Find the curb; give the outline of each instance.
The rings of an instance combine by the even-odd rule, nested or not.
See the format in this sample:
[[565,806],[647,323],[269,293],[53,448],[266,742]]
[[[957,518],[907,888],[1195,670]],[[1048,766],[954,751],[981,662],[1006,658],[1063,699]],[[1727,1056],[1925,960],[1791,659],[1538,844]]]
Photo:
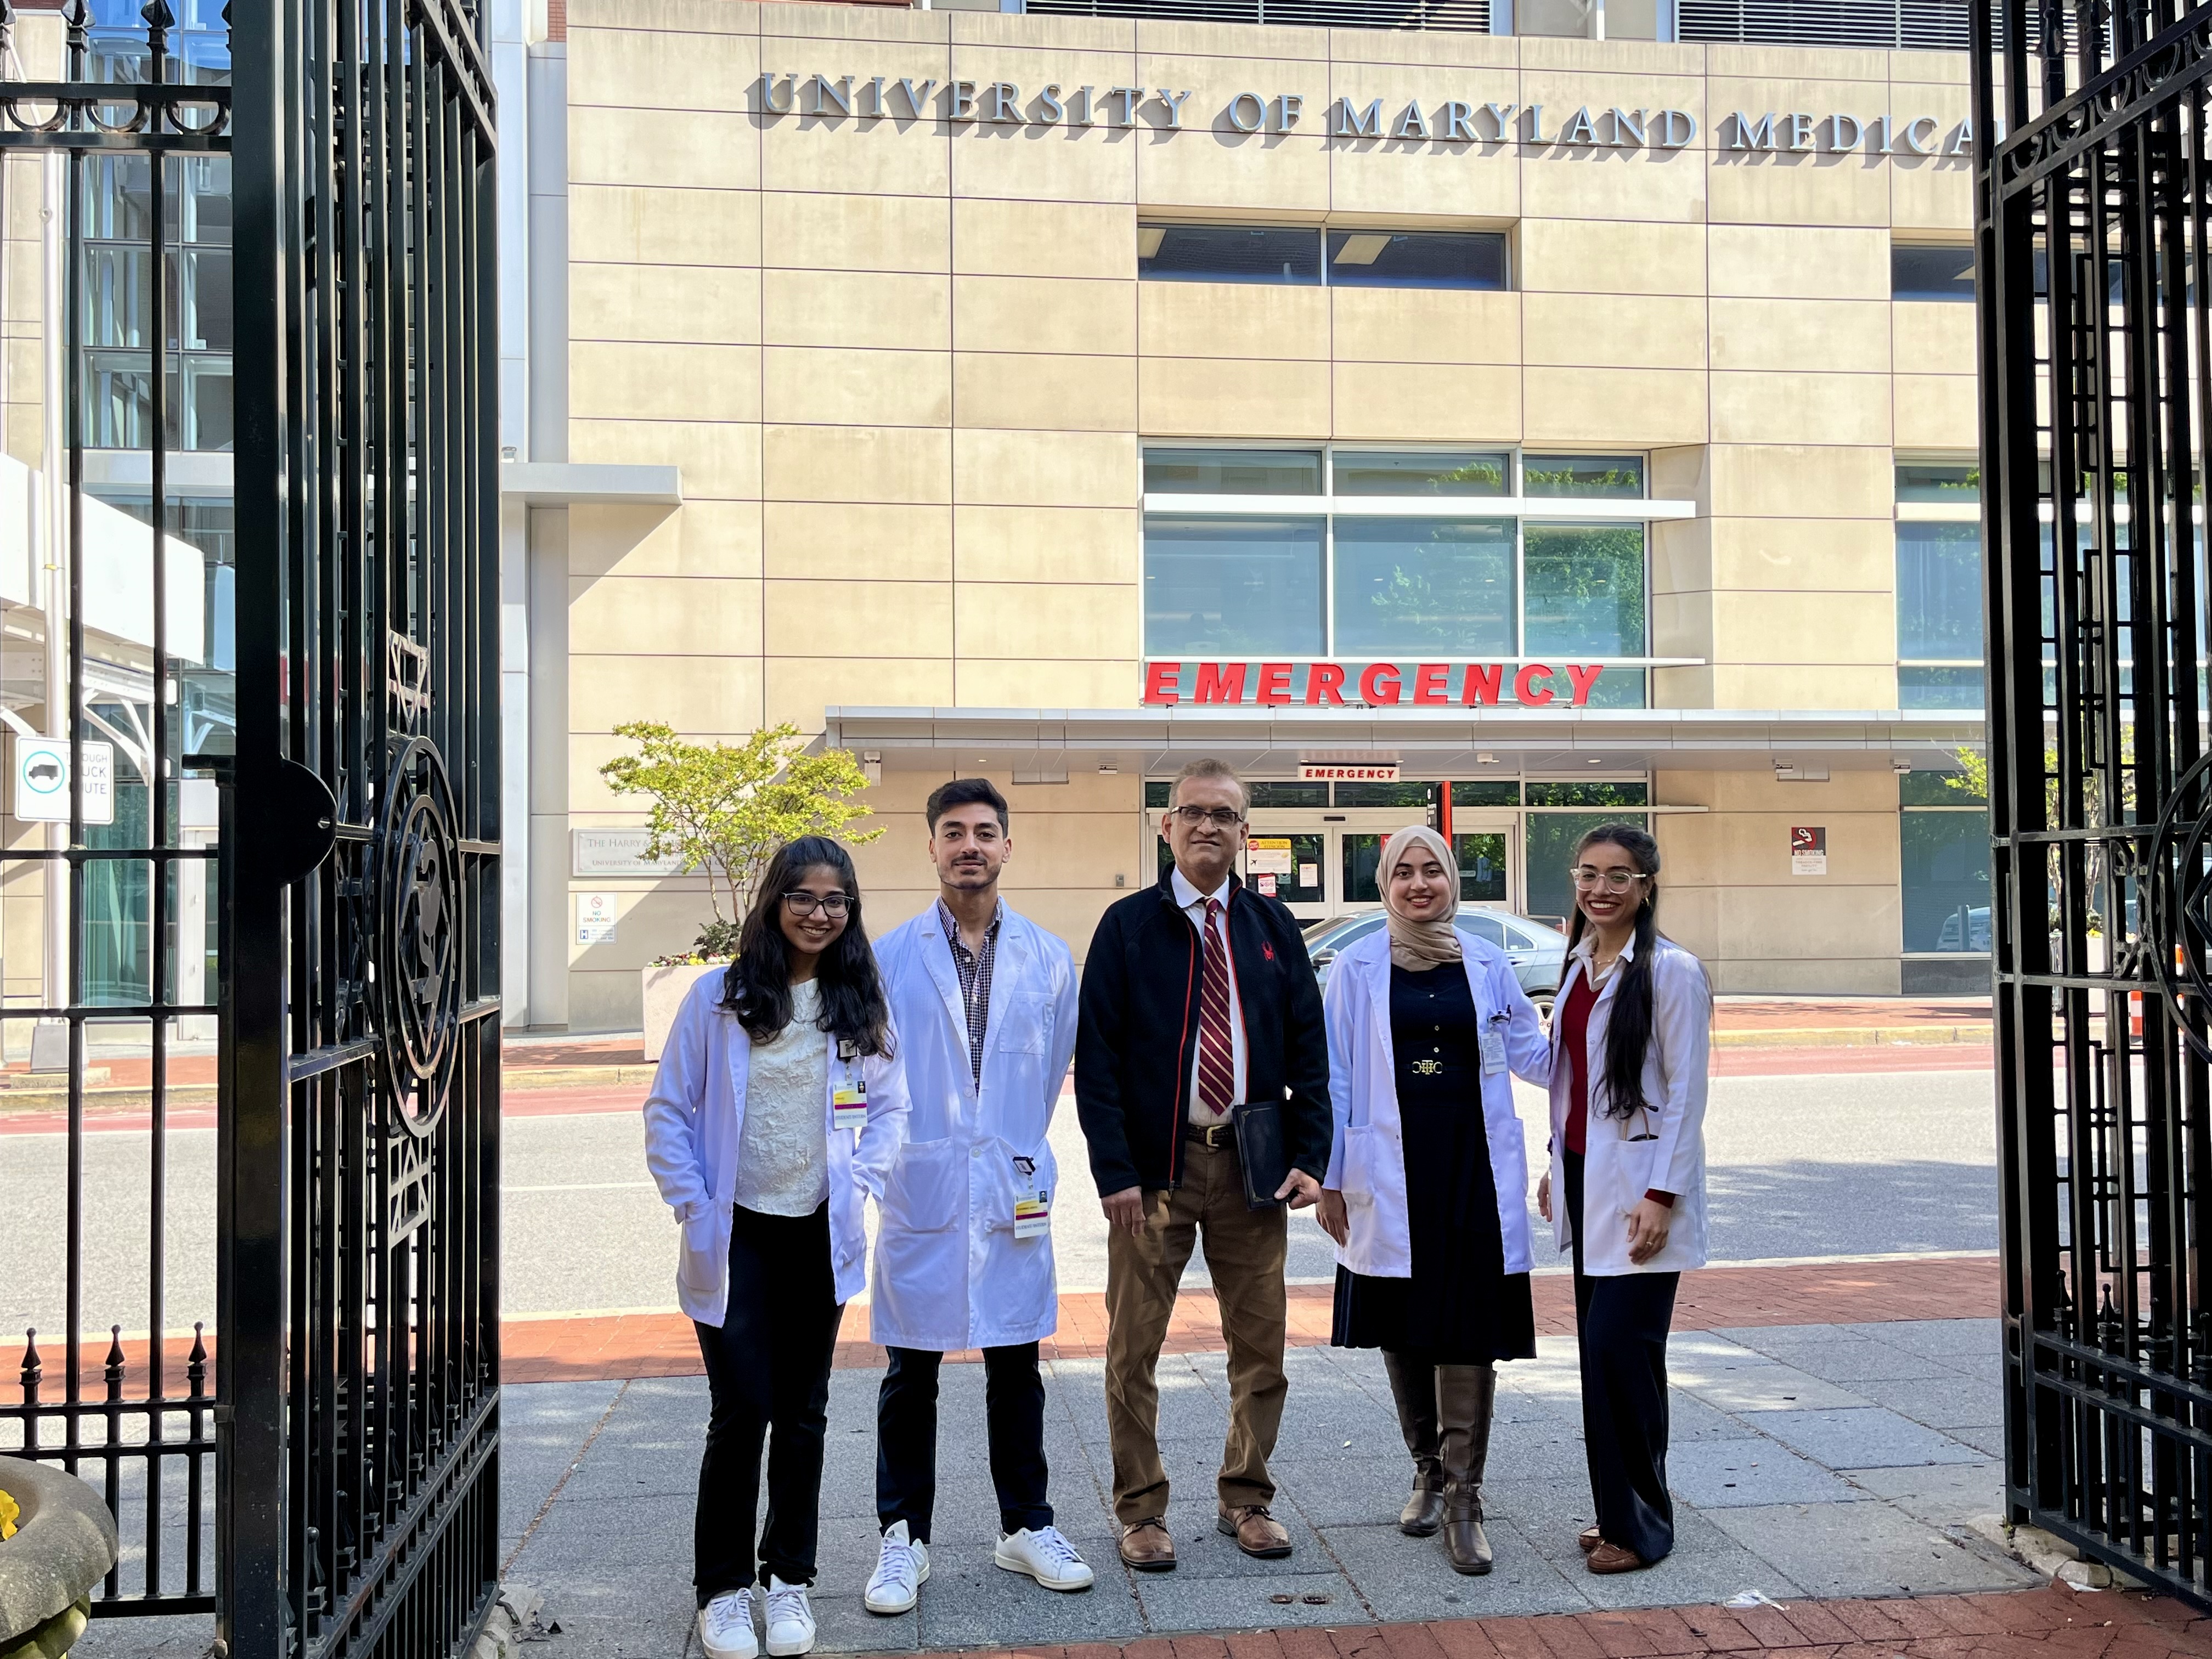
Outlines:
[[1711,1038],[1715,1048],[1786,1048],[1939,1045],[1985,1045],[1993,1042],[1993,1026],[1988,1023],[1958,1023],[1944,1024],[1882,1027],[1797,1028],[1716,1030]]

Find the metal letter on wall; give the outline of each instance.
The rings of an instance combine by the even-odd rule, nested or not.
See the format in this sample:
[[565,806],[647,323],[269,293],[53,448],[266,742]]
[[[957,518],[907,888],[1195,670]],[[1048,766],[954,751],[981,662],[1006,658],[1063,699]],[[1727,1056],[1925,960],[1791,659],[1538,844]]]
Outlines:
[[2212,1606],[2212,794],[2206,725],[2207,608],[2201,491],[2212,429],[2212,12],[2160,0],[2094,6],[2005,0],[1972,9],[1987,639],[2007,1501],[2010,1514],[2202,1606]]

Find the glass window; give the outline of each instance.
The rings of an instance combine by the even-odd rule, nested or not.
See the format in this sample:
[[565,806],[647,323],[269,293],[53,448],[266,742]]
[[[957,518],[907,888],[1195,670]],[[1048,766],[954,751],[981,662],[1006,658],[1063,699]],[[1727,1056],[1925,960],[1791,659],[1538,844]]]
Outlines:
[[1900,301],[1972,301],[1974,298],[1974,250],[1970,244],[1922,245],[1893,244],[1893,298]]
[[1377,881],[1377,866],[1385,837],[1382,834],[1346,833],[1340,836],[1342,902],[1351,904],[1382,902]]
[[[1460,870],[1461,899],[1464,902],[1503,904],[1507,899],[1507,840],[1504,832],[1480,832],[1454,836],[1454,853]],[[1494,942],[1505,944],[1501,929]]]
[[[1579,658],[1643,655],[1646,646],[1645,532],[1643,525],[1565,526],[1529,524],[1524,527],[1524,653]],[[1641,707],[1644,700],[1644,677],[1639,670],[1607,669],[1591,690],[1589,702],[1599,707]]]
[[1430,653],[1442,657],[1513,652],[1515,607],[1513,524],[1510,520],[1447,520],[1346,518],[1335,520],[1335,611],[1337,653]]
[[1164,809],[1171,804],[1173,781],[1152,780],[1144,784],[1144,805],[1148,809]]
[[1150,448],[1144,451],[1144,489],[1148,493],[1322,495],[1322,458],[1320,451]]
[[1965,787],[1964,775],[1954,770],[1916,770],[1902,775],[1899,779],[1900,803],[1905,806],[1986,806],[1986,798],[1974,789]]
[[1293,904],[1317,904],[1326,902],[1322,864],[1325,854],[1325,836],[1322,833],[1276,834],[1263,830],[1248,836],[1247,878],[1259,893]]
[[1590,33],[1591,0],[1515,0],[1512,10],[1513,32],[1517,35],[1587,38]]
[[1322,232],[1316,228],[1182,225],[1139,226],[1139,270],[1140,279],[1318,285],[1322,281]]
[[[1531,781],[1526,787],[1528,804],[1533,806],[1570,807],[1646,806],[1650,801],[1650,786],[1645,782],[1595,780],[1571,781]],[[1629,821],[1642,822],[1639,816]]]
[[1507,452],[1398,452],[1348,453],[1339,451],[1332,458],[1333,491],[1337,495],[1388,495],[1504,496],[1510,491],[1510,457]]
[[[1586,832],[1604,823],[1627,823],[1649,830],[1649,815],[1640,812],[1606,813],[1530,813],[1525,819],[1526,854],[1524,884],[1528,916],[1565,932],[1572,912],[1572,887],[1568,872],[1576,845]],[[1530,785],[1532,799],[1538,786]]]
[[1901,521],[1896,525],[1897,566],[1898,652],[1900,660],[1932,659],[1973,662],[1983,653],[1980,527],[1978,524]]
[[1457,929],[1504,949],[1507,945],[1506,928],[1495,915],[1486,911],[1461,912],[1453,920]]
[[1443,289],[1502,289],[1507,287],[1505,237],[1494,233],[1465,234],[1334,231],[1328,234],[1328,281],[1331,285]]
[[1452,784],[1451,797],[1454,806],[1471,806],[1518,805],[1521,802],[1521,787],[1517,781],[1458,781]]
[[1224,519],[1151,514],[1145,525],[1145,649],[1154,656],[1224,656],[1243,651],[1286,657],[1322,655],[1325,648],[1322,582],[1324,520],[1318,519]]
[[1946,709],[1981,710],[1985,705],[1984,672],[1982,667],[1944,666],[1901,665],[1899,669],[1899,708],[1907,709]]
[[1900,502],[1935,502],[1976,505],[1979,501],[1980,469],[1978,462],[1905,461],[1896,464],[1896,499]]
[[1907,952],[1986,953],[1990,948],[1990,833],[1987,817],[1979,811],[1904,811],[1900,815],[1903,946]]
[[1329,785],[1325,782],[1282,782],[1262,781],[1247,784],[1252,807],[1326,808],[1329,804]]
[[1646,495],[1644,457],[1624,456],[1528,456],[1523,459],[1523,493],[1529,497],[1578,497],[1641,498]]
[[1334,785],[1334,805],[1340,808],[1405,807],[1425,812],[1435,802],[1437,786],[1431,782],[1402,781],[1398,782],[1351,783],[1340,782]]

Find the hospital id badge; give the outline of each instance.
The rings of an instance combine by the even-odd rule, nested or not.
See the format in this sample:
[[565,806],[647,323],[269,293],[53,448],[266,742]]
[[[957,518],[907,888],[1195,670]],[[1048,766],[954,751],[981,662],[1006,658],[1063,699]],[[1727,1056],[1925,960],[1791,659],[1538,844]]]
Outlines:
[[1494,1075],[1506,1072],[1508,1062],[1504,1034],[1502,1029],[1493,1025],[1484,1030],[1480,1039],[1480,1049],[1482,1070],[1485,1075]]
[[1014,1205],[1014,1236],[1018,1240],[1044,1236],[1049,1230],[1050,1206],[1048,1189],[1041,1187],[1017,1190]]
[[849,1080],[833,1092],[833,1127],[838,1130],[859,1130],[866,1128],[868,1112],[865,1080]]

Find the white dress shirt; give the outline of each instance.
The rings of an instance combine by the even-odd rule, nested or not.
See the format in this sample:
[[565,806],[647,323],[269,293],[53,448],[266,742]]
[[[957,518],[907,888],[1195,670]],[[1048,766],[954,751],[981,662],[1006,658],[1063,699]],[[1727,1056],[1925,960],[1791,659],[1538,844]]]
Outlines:
[[[1201,894],[1177,867],[1171,872],[1171,886],[1176,902],[1199,934],[1200,981],[1204,973],[1204,951],[1208,948],[1205,931],[1206,899],[1211,898],[1221,903],[1220,935],[1224,945],[1228,939],[1228,908],[1232,884],[1227,878],[1212,894]],[[1232,951],[1224,951],[1227,967],[1233,1066],[1232,1105],[1247,1098],[1248,1060],[1245,1029]],[[1207,1111],[1201,1103],[1199,1084],[1199,1062],[1203,1049],[1194,1046],[1188,1080],[1188,1118],[1202,1127],[1226,1121]]]

